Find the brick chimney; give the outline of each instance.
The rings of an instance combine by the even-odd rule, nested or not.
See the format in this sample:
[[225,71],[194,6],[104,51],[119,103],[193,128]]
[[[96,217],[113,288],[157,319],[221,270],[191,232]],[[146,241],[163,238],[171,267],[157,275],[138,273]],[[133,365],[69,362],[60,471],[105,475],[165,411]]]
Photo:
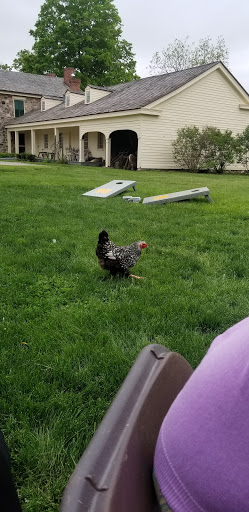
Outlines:
[[65,68],[64,71],[64,81],[66,85],[68,85],[69,88],[75,91],[80,91],[80,88],[81,80],[76,78],[73,76],[72,76],[74,72],[74,68],[70,67],[71,68]]
[[81,90],[80,86],[81,84],[81,80],[74,77],[72,77],[70,84],[70,89],[72,89],[74,91],[79,91]]

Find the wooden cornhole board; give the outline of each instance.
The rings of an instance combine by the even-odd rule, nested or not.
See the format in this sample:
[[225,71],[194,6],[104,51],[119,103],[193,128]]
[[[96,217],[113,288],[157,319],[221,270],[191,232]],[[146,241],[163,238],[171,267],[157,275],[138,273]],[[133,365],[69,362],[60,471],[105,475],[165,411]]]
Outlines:
[[192,199],[196,197],[204,196],[209,202],[213,202],[209,195],[210,193],[209,189],[206,187],[201,188],[182,191],[174,193],[169,194],[165,194],[144,198],[143,203],[144,204],[161,204],[165,203],[181,201],[189,199]]
[[86,196],[88,196],[102,198],[110,198],[115,196],[121,193],[131,187],[133,187],[134,191],[136,190],[136,181],[118,180],[113,180],[90,191],[83,194],[81,195]]

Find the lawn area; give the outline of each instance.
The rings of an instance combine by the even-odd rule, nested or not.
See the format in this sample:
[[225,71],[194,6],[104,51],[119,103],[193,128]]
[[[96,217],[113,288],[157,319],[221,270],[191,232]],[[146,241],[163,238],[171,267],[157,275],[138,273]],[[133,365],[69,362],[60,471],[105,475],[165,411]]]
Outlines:
[[[138,172],[54,165],[35,165],[24,167],[0,166],[1,204],[0,288],[1,382],[0,405],[0,427],[5,436],[11,452],[14,475],[24,512],[57,512],[66,482],[141,348],[152,342],[160,343],[182,354],[195,367],[200,361],[215,336],[249,314],[249,177],[241,175],[212,175],[171,172]],[[149,206],[124,202],[121,197],[105,200],[82,197],[82,193],[116,178],[137,180],[137,194],[142,197],[205,186],[209,188],[214,205],[203,199],[165,205]],[[148,244],[133,272],[145,277],[145,281],[117,278],[113,280],[98,267],[95,251],[98,233],[105,228],[115,244],[124,245],[143,239]]]

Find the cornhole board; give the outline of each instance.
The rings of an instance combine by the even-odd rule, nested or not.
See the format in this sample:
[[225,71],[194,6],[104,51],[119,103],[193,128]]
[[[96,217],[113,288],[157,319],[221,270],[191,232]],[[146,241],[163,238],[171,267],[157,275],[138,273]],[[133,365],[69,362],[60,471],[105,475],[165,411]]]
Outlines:
[[165,203],[176,202],[191,199],[202,196],[206,197],[206,198],[209,202],[213,202],[213,201],[209,195],[210,193],[209,189],[207,187],[204,187],[196,189],[182,191],[174,193],[160,195],[144,198],[143,203],[144,204],[161,204]]
[[113,180],[90,191],[83,194],[81,195],[86,196],[102,198],[110,198],[115,196],[121,193],[131,187],[133,187],[134,191],[136,190],[136,181],[118,180]]

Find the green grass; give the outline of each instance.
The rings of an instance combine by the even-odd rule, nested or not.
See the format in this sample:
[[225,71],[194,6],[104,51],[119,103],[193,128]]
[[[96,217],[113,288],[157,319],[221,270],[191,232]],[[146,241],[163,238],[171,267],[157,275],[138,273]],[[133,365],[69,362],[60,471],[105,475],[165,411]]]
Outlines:
[[[249,310],[249,248],[248,235],[249,221],[248,176],[208,175],[171,172],[140,172],[61,166],[36,166],[28,167],[0,167],[1,203],[0,215],[1,223],[0,268],[1,277],[0,298],[1,371],[0,376],[0,425],[11,451],[14,475],[24,512],[57,512],[66,482],[141,348],[152,342],[160,343],[185,356],[194,367],[198,364],[215,336],[247,315]],[[143,197],[208,185],[215,203],[211,205],[203,199],[166,205],[150,206],[126,203],[119,197],[103,200],[82,197],[82,193],[115,178],[137,180],[137,193]],[[144,281],[118,278],[112,281],[98,266],[95,251],[98,233],[105,228],[115,243],[124,245],[140,239],[149,243],[134,270],[136,274],[146,277]]]

